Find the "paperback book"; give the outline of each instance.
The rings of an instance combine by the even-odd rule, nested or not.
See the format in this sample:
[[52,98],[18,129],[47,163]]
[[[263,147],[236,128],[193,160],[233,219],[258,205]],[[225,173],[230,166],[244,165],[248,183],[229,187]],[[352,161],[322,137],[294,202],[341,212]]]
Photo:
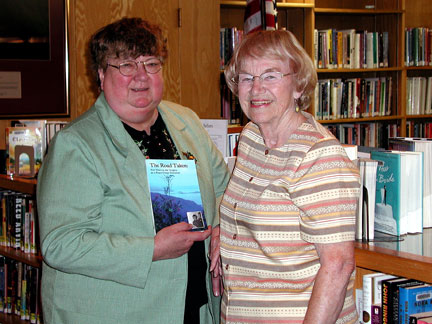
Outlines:
[[409,287],[401,287],[399,290],[399,324],[409,324],[409,318],[411,314],[419,313],[421,312],[432,311],[432,286],[428,284],[421,285]]
[[204,212],[196,169],[196,164],[195,160],[175,160],[147,159],[146,162],[147,175],[153,212],[156,233],[163,228],[181,222],[186,222],[193,225],[192,231],[198,231],[207,229],[207,224]]

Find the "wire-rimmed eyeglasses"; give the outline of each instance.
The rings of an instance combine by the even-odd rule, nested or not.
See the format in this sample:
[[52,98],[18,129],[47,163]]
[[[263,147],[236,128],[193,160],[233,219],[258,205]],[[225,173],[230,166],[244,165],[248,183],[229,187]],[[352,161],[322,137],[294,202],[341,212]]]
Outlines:
[[131,76],[135,74],[138,70],[138,64],[143,64],[145,71],[150,74],[154,74],[160,71],[162,67],[162,61],[156,58],[152,58],[145,61],[127,61],[123,62],[118,65],[116,65],[108,63],[107,65],[118,69],[121,74],[125,76]]
[[290,75],[292,75],[292,73],[287,73],[285,74],[281,72],[275,71],[271,71],[269,72],[265,72],[258,76],[256,76],[246,73],[240,73],[235,77],[231,79],[233,82],[240,86],[251,86],[256,78],[263,84],[265,85],[269,85],[274,84],[278,82],[284,77]]

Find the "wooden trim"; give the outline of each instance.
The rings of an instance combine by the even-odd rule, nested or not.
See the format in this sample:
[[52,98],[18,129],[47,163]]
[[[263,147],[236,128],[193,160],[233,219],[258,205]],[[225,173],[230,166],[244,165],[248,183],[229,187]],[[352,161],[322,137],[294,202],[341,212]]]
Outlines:
[[356,266],[365,269],[371,270],[377,272],[381,272],[415,279],[427,282],[432,284],[432,257],[422,256],[410,253],[379,247],[369,244],[355,242],[355,252]]

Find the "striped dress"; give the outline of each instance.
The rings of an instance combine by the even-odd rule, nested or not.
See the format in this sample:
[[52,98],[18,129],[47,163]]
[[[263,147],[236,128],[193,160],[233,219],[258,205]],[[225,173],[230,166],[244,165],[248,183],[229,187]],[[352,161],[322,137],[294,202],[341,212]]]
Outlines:
[[[316,275],[320,266],[314,243],[334,243],[354,240],[356,207],[359,191],[359,179],[357,169],[347,157],[343,148],[333,136],[307,113],[303,113],[307,119],[291,136],[285,145],[276,149],[267,149],[257,126],[251,122],[245,126],[240,139],[237,162],[220,207],[221,227],[221,252],[224,275],[224,292],[221,311],[222,323],[302,323],[305,315]],[[357,317],[353,295],[354,273],[348,287],[344,305],[337,323],[356,323]]]

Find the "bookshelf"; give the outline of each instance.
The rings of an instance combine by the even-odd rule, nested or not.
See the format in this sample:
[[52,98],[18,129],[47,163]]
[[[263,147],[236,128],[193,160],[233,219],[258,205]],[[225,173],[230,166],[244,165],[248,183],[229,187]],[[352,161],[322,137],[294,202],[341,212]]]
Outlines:
[[374,272],[381,272],[419,280],[432,284],[432,240],[432,228],[427,228],[420,234],[410,234],[403,236],[404,241],[396,242],[381,242],[367,243],[355,242],[355,248],[356,270],[356,277],[355,288],[362,288],[362,275]]
[[[20,177],[16,176],[12,177],[8,175],[0,174],[0,188],[31,195],[34,197],[36,192],[36,187],[37,181],[33,178]],[[0,246],[0,255],[13,260],[17,261],[35,268],[41,269],[42,265],[42,257],[40,253],[36,254],[25,253],[21,251],[11,247]],[[6,314],[2,312],[0,314],[0,323],[5,324],[27,324],[31,322],[28,320],[21,320],[19,316],[14,314]]]
[[[353,29],[359,31],[388,32],[388,66],[371,68],[321,68],[317,69],[319,80],[335,79],[350,79],[391,78],[390,106],[389,113],[383,115],[363,116],[356,118],[338,118],[327,120],[320,120],[321,124],[343,128],[347,125],[359,124],[381,130],[387,135],[382,136],[382,143],[371,143],[378,146],[385,146],[388,132],[392,136],[409,136],[409,125],[416,121],[432,122],[432,114],[414,115],[407,115],[405,107],[406,97],[407,77],[416,76],[432,76],[432,67],[405,67],[404,60],[405,27],[427,27],[432,28],[430,17],[432,13],[432,3],[427,0],[412,1],[398,0],[305,0],[277,1],[278,15],[277,19],[279,28],[285,28],[293,32],[313,59],[315,54],[314,30],[334,29],[338,30]],[[246,6],[246,1],[236,1],[220,0],[220,28],[236,27],[243,30],[244,10]],[[318,111],[316,103],[309,109],[312,114]]]
[[[406,78],[412,76],[432,76],[432,67],[406,67],[404,63],[404,33],[405,27],[427,27],[432,28],[432,2],[428,0],[409,1],[400,0],[288,0],[286,1],[277,1],[279,28],[286,28],[294,33],[311,57],[314,58],[314,29],[321,29],[332,28],[343,29],[354,28],[359,30],[382,31],[389,31],[389,62],[388,67],[365,69],[349,69],[345,68],[329,69],[317,69],[318,79],[335,78],[365,78],[386,76],[391,76],[393,81],[391,107],[391,114],[387,116],[381,116],[327,120],[320,120],[322,124],[328,125],[363,124],[395,124],[401,136],[407,136],[407,123],[419,120],[432,122],[432,115],[423,115],[413,116],[407,115],[405,110]],[[363,274],[374,272],[381,272],[408,277],[432,283],[432,254],[424,254],[418,251],[400,249],[400,246],[381,243],[355,243],[356,273],[356,287],[362,287],[361,279]],[[246,1],[236,1],[220,0],[220,26],[224,28],[235,27],[243,29],[244,10],[246,6]],[[425,229],[424,238],[432,237],[432,229]],[[311,107],[310,112],[314,115],[316,107]],[[242,126],[237,126],[238,131]]]

